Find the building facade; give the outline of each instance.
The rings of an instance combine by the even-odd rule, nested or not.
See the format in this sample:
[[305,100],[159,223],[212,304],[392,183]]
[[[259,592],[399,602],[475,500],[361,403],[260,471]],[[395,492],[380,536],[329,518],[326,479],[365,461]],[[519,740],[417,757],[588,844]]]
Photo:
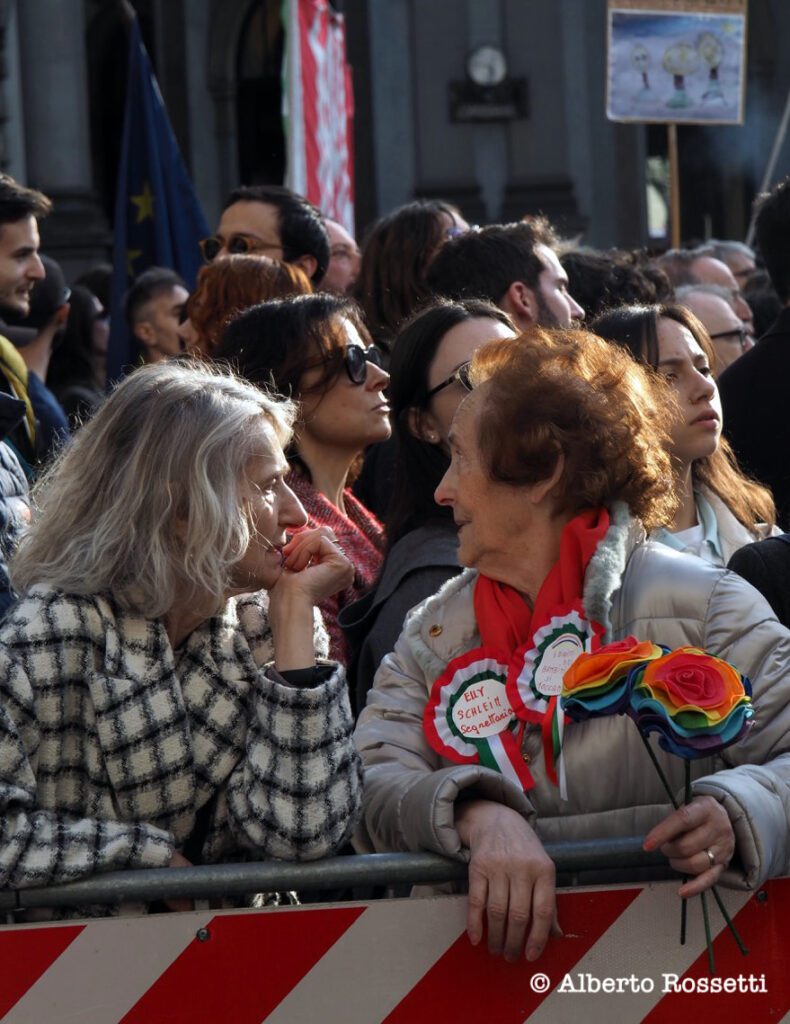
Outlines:
[[[336,0],[347,20],[349,58],[354,74],[358,234],[379,214],[416,196],[443,196],[458,204],[470,221],[483,223],[543,211],[565,232],[596,246],[661,244],[648,236],[646,191],[649,176],[666,155],[666,128],[611,123],[605,118],[606,0]],[[0,0],[0,164],[14,176],[45,191],[55,200],[55,212],[43,229],[45,246],[73,274],[108,255],[124,96],[128,7],[126,0]],[[282,181],[285,163],[281,113],[282,35],[279,0],[133,0],[173,126],[209,224],[215,223],[224,196],[239,182]],[[679,127],[683,237],[744,237],[752,197],[761,180],[790,87],[790,5],[784,0],[749,0],[749,74],[745,125],[731,128]],[[790,172],[790,145],[781,150],[776,177]],[[495,89],[474,84],[471,77],[500,76],[505,76]]]

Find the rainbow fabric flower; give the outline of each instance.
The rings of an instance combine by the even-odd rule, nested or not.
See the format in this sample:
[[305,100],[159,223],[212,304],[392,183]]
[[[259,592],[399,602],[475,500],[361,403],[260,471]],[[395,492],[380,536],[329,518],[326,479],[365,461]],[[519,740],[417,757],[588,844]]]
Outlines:
[[[674,807],[678,804],[648,739],[649,733],[656,731],[661,748],[685,759],[685,803],[692,801],[690,760],[718,753],[744,736],[753,719],[750,681],[729,664],[695,647],[683,647],[673,651],[629,636],[625,640],[602,647],[596,653],[580,654],[564,674],[561,701],[563,710],[572,720],[582,721],[595,717],[626,713],[634,722]],[[714,974],[713,948],[704,891],[701,896],[707,943],[709,971]],[[712,893],[742,953],[748,952],[736,930],[714,885]],[[681,943],[685,942],[686,903],[684,899],[681,921]]]
[[614,642],[600,648],[594,653],[581,654],[564,674],[561,702],[564,711],[573,721],[584,721],[591,718],[626,712],[630,704],[632,688],[631,675],[633,671],[641,668],[664,655],[664,649],[648,641],[638,641],[632,635],[621,641]]
[[712,755],[741,739],[750,726],[753,716],[750,681],[729,664],[694,647],[682,647],[634,670],[631,677],[632,693],[628,712],[644,735],[657,732],[662,749],[687,759],[694,759]]

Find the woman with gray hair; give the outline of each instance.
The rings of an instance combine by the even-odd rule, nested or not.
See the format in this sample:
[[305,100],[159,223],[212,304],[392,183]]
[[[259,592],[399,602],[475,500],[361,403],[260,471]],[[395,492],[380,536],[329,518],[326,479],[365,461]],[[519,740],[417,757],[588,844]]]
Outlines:
[[305,512],[284,479],[294,408],[231,376],[203,367],[163,364],[140,369],[121,384],[41,481],[36,496],[37,514],[12,564],[12,579],[22,598],[0,626],[0,886],[22,887],[67,881],[97,871],[272,857],[301,860],[323,857],[342,845],[354,823],[360,795],[360,767],[350,742],[352,723],[342,668],[320,660],[328,646],[315,604],[349,583],[354,570],[324,530],[286,534],[306,524]]

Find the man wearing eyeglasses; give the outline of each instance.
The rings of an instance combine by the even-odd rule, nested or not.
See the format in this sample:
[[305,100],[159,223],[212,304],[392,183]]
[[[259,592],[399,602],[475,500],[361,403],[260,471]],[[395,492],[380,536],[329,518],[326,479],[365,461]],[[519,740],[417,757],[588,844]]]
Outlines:
[[261,253],[275,259],[299,266],[316,286],[325,275],[330,259],[330,244],[323,218],[319,210],[301,196],[284,187],[265,185],[240,187],[234,190],[226,201],[216,233],[200,243],[204,258],[208,263],[219,257],[235,254]]
[[678,301],[692,312],[701,322],[707,331],[713,343],[716,359],[714,371],[716,377],[754,345],[754,340],[732,308],[728,301],[721,296],[705,290],[692,287],[681,289],[676,293]]
[[359,273],[361,255],[355,240],[347,230],[338,222],[326,218],[325,223],[330,243],[330,257],[328,269],[320,285],[321,290],[343,295],[350,294]]
[[713,246],[705,244],[694,249],[685,250],[679,249],[669,250],[655,260],[655,265],[666,273],[673,287],[677,289],[685,286],[700,285],[719,288],[727,299],[749,335],[753,335],[754,329],[752,311],[728,265],[715,257]]

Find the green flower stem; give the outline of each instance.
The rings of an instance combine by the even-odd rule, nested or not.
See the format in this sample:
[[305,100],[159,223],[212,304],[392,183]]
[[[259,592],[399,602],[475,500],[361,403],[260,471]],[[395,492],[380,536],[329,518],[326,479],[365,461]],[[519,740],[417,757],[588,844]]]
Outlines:
[[[684,802],[688,805],[691,801],[691,791],[690,760],[684,759],[685,771],[684,796]],[[683,898],[681,912],[681,945],[685,943],[687,924],[687,914],[688,902],[686,898]],[[706,933],[708,945],[708,951],[709,963],[712,957],[712,951],[710,942],[709,929],[706,918]],[[688,881],[688,876],[683,875],[682,879],[683,884]]]
[[678,809],[679,805],[671,789],[670,785],[662,768],[654,752],[647,736],[637,727],[638,732],[649,755],[656,769],[674,809]]
[[724,904],[718,891],[716,886],[712,886],[710,890],[725,921],[740,951],[744,956],[748,955],[749,950],[745,945],[734,925]]
[[704,925],[707,945],[708,960],[709,972],[711,976],[715,975],[715,966],[712,942],[709,917],[708,907],[705,890],[700,895],[702,905]]

